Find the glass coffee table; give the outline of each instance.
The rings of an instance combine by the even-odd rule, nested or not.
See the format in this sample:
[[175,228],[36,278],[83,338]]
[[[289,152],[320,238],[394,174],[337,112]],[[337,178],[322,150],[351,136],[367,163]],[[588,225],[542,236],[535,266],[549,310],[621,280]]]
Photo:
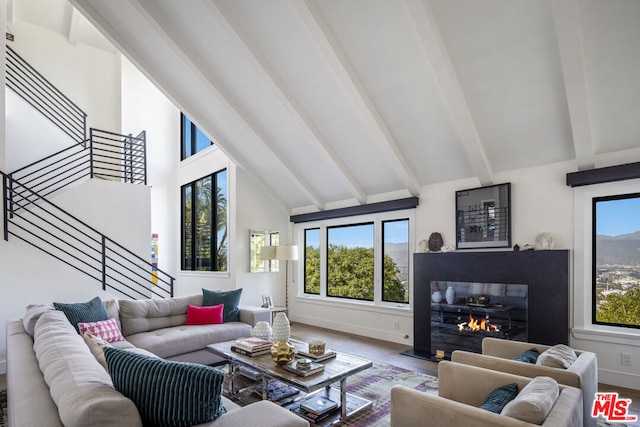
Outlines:
[[[372,402],[346,392],[347,378],[372,366],[372,362],[368,360],[337,351],[336,356],[319,363],[324,364],[324,371],[304,377],[295,374],[286,370],[275,363],[269,354],[252,357],[235,352],[230,349],[235,341],[228,341],[209,345],[205,348],[217,355],[226,358],[229,364],[230,388],[231,397],[234,398],[235,389],[234,382],[240,367],[245,366],[262,374],[262,399],[266,399],[269,381],[276,380],[286,383],[305,393],[304,397],[317,394],[325,396],[333,400],[340,400],[340,417],[328,417],[329,423],[336,421],[342,422],[371,408]],[[288,341],[295,346],[296,351],[307,351],[308,344],[297,340]],[[295,401],[282,406],[291,409],[295,407]],[[339,382],[339,390],[330,386]]]

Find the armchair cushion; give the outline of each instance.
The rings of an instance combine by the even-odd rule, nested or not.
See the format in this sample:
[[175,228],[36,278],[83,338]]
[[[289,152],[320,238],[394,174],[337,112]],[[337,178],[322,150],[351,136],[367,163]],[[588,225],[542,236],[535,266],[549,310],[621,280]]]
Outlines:
[[571,348],[562,344],[558,344],[548,349],[541,354],[540,355],[536,363],[539,365],[566,369],[570,367],[577,358],[575,351]]
[[481,408],[495,413],[501,413],[504,407],[518,395],[518,387],[516,383],[511,383],[496,388],[489,394],[481,406]]
[[557,382],[549,377],[536,377],[529,382],[515,398],[506,404],[501,414],[539,425],[543,423],[557,399],[559,395],[559,387]]

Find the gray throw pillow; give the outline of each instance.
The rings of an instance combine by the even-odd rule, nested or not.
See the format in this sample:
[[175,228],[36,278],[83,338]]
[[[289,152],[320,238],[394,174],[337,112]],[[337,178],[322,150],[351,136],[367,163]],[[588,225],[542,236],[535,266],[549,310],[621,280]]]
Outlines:
[[109,372],[115,389],[130,399],[138,409],[144,425],[151,425],[159,427],[184,427],[211,422],[227,412],[221,401],[224,374],[212,367],[193,363],[169,361],[105,346],[104,353]]
[[242,288],[230,291],[212,291],[202,288],[203,296],[203,306],[213,306],[222,304],[224,305],[223,312],[223,323],[240,321],[239,309],[238,306],[240,302],[242,292]]
[[95,298],[85,303],[60,303],[54,302],[53,305],[56,310],[61,310],[79,334],[80,334],[78,323],[90,323],[100,321],[108,320],[109,316],[100,298],[96,296]]

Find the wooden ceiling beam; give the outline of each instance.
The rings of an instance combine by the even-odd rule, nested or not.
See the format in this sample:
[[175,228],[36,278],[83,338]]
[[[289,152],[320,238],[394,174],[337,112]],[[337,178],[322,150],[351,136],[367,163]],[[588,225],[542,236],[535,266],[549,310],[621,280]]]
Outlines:
[[432,69],[438,83],[443,102],[447,106],[453,125],[457,132],[463,145],[475,176],[477,176],[482,185],[493,185],[493,178],[492,169],[470,109],[452,63],[445,46],[432,11],[425,0],[404,0],[405,6],[420,40],[427,61]]
[[578,0],[551,0],[552,7],[560,58],[563,74],[575,154],[578,170],[592,169],[595,165],[595,156],[591,126],[587,86],[588,78],[584,60],[584,46],[581,28],[579,5]]

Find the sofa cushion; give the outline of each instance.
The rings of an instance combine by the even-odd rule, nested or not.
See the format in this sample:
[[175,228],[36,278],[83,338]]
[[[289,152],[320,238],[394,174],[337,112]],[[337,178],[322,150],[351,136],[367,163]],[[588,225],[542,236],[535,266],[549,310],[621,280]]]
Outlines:
[[131,399],[136,405],[145,424],[163,427],[175,426],[177,427],[194,425],[211,421],[216,419],[226,412],[221,400],[222,388],[224,374],[212,367],[184,362],[172,362],[157,358],[152,358],[113,348],[105,348],[104,351],[109,371],[115,388]]
[[543,423],[549,413],[554,405],[559,395],[559,387],[557,383],[553,378],[547,377],[536,377],[529,382],[516,397],[504,407],[501,414],[527,422],[539,425]]
[[536,364],[544,366],[566,369],[570,367],[571,365],[577,358],[575,351],[570,347],[563,344],[559,344],[545,350],[537,359]]
[[496,388],[487,396],[480,408],[492,412],[499,414],[502,411],[506,404],[513,400],[518,395],[518,387],[516,383],[511,383]]
[[171,357],[182,354],[204,349],[208,344],[236,339],[245,336],[250,336],[252,329],[250,325],[239,322],[232,322],[230,323],[211,325],[183,325],[159,329],[149,332],[140,333],[127,336],[127,340],[136,347],[143,348],[163,358]]
[[223,313],[224,305],[222,304],[215,306],[208,306],[204,307],[194,306],[189,304],[187,311],[186,325],[220,324],[223,323]]
[[518,361],[528,363],[535,364],[540,354],[538,350],[536,348],[532,348],[530,349],[525,351],[519,354],[513,358],[514,361]]
[[87,323],[83,322],[78,323],[78,327],[81,334],[84,335],[88,331],[107,342],[122,341],[124,338],[119,329],[115,318],[111,318],[107,320]]
[[67,426],[142,426],[136,406],[130,400],[114,389],[110,376],[91,353],[83,339],[71,325],[63,312],[54,310],[42,314],[36,324],[33,348],[44,379],[49,388],[51,399],[55,402],[61,422]]
[[203,306],[213,306],[222,304],[224,305],[223,314],[223,322],[236,322],[240,321],[240,315],[238,306],[240,302],[242,292],[242,288],[229,291],[213,291],[202,288],[203,296]]
[[177,326],[185,324],[188,304],[202,306],[202,294],[195,294],[195,295],[165,299],[129,300],[119,300],[120,310],[121,331],[128,340],[129,335],[157,330],[164,328]]
[[60,303],[54,302],[53,305],[56,310],[62,311],[79,334],[78,322],[94,322],[108,319],[109,317],[107,312],[99,297],[96,297],[85,303]]
[[85,342],[89,348],[91,352],[96,359],[104,368],[106,370],[108,370],[105,357],[103,349],[111,345],[99,336],[95,335],[89,331],[85,331],[82,336]]

